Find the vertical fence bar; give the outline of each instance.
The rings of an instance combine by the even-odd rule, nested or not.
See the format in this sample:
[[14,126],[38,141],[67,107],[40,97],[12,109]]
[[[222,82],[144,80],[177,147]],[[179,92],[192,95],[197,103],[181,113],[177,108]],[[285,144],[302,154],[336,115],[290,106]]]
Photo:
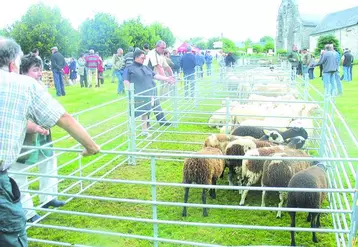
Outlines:
[[[129,151],[131,152],[135,152],[136,150],[136,133],[135,112],[134,92],[134,84],[130,82],[129,95],[129,141]],[[136,159],[134,155],[130,155],[129,158],[129,165],[135,165],[136,163]]]
[[[79,157],[78,162],[80,171],[79,172],[79,176],[82,177],[82,157]],[[81,179],[80,184],[80,191],[84,190],[83,189],[83,183]],[[76,115],[76,119],[79,124],[80,122],[80,120],[79,115]],[[81,156],[81,153],[78,153],[78,156]]]
[[356,170],[356,177],[355,194],[354,196],[352,210],[353,208],[352,217],[351,228],[350,230],[348,246],[351,247],[357,246],[357,242],[358,226],[358,170]]
[[[156,161],[154,156],[152,156],[151,159],[151,182],[155,183],[156,181]],[[154,221],[157,220],[157,206],[158,205],[154,204],[152,206],[152,218]],[[156,185],[154,184],[150,187],[152,187],[152,201],[155,202],[157,201],[156,189]],[[154,238],[158,238],[158,225],[157,223],[153,223],[153,236]],[[158,241],[154,241],[154,246],[157,247],[158,247]]]
[[173,125],[176,129],[178,126],[178,96],[179,98],[178,89],[178,83],[179,83],[177,79],[177,82],[174,84],[173,89],[174,96],[173,99],[173,117],[174,123]]
[[320,157],[324,157],[325,155],[325,145],[327,145],[326,141],[326,137],[328,113],[329,104],[330,100],[329,99],[329,95],[324,95],[324,108],[322,122],[321,126],[320,145],[319,155]]
[[195,87],[190,89],[194,91],[193,93],[194,97],[194,106],[196,110],[198,106],[198,86],[199,88],[198,81],[199,81],[195,76],[194,74],[194,80],[189,83],[191,83],[190,87],[191,86]]
[[228,134],[229,134],[229,124],[230,118],[229,120],[230,116],[230,99],[228,98],[226,98],[226,122],[225,120],[226,128],[225,133]]
[[309,78],[305,73],[304,80],[304,100],[307,101],[308,99],[308,94],[309,82]]

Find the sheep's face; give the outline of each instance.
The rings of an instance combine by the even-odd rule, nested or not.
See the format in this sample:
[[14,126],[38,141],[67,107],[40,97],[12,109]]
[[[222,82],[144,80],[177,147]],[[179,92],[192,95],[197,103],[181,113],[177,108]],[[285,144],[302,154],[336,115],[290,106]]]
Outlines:
[[288,146],[293,148],[300,149],[304,146],[305,142],[305,138],[304,138],[301,136],[298,136],[294,137],[290,139],[288,139],[288,144],[287,144]]
[[302,127],[294,127],[289,129],[285,132],[292,132],[288,135],[295,137],[300,136],[304,138],[305,139],[309,138],[308,137],[308,134],[306,130]]
[[284,140],[281,134],[276,131],[272,130],[264,130],[265,136],[261,137],[260,140],[266,140],[270,141],[274,143],[283,143],[284,141]]

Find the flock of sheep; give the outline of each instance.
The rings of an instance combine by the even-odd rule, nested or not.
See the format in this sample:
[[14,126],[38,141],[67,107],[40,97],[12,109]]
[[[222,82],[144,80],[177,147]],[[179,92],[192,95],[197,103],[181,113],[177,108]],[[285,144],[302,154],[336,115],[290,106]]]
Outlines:
[[[310,155],[301,149],[308,138],[313,136],[314,125],[311,117],[320,106],[314,104],[300,103],[293,94],[272,97],[253,94],[248,97],[248,104],[234,102],[230,105],[229,124],[227,124],[227,108],[223,107],[214,113],[209,120],[209,126],[220,128],[221,134],[214,134],[207,137],[202,148],[198,153],[204,155],[224,155],[223,159],[195,158],[188,158],[184,160],[183,177],[183,183],[188,184],[194,183],[199,184],[216,185],[218,179],[223,178],[225,167],[229,168],[228,177],[229,185],[250,186],[260,183],[264,187],[316,188],[323,189],[328,187],[325,164],[314,161],[306,161],[291,159],[282,159],[282,157],[310,157]],[[279,192],[279,207],[283,207],[286,201],[289,208],[320,208],[325,197],[325,193],[315,192]],[[320,226],[320,213],[309,213],[307,219],[313,228]],[[244,205],[249,190],[240,190],[241,198],[240,205]],[[273,158],[256,160],[247,158],[253,156],[269,156]],[[184,203],[188,202],[189,190],[187,186],[184,190]],[[291,222],[291,227],[295,227],[295,212],[290,212]],[[202,190],[202,203],[206,205],[206,189]],[[261,206],[265,206],[266,191],[263,190]],[[216,198],[215,189],[209,189],[210,198]],[[291,232],[291,245],[296,246],[294,232]],[[183,207],[182,216],[187,216],[187,208]],[[203,208],[203,216],[208,216],[207,208]],[[317,242],[316,234],[313,232],[312,242]],[[281,218],[281,214],[279,210],[276,217]],[[232,155],[241,157],[230,158]]]

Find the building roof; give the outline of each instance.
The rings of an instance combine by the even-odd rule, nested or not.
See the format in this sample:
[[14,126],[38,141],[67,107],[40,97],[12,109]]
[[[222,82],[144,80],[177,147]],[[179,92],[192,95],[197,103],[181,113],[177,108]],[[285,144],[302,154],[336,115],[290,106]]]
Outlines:
[[312,33],[312,34],[316,34],[321,33],[346,27],[351,26],[358,24],[358,7],[355,7],[341,11],[336,12],[326,15],[322,21],[316,28]]
[[302,24],[305,26],[309,26],[316,27],[321,21],[322,20],[322,16],[317,15],[313,15],[301,14],[300,17],[301,15]]

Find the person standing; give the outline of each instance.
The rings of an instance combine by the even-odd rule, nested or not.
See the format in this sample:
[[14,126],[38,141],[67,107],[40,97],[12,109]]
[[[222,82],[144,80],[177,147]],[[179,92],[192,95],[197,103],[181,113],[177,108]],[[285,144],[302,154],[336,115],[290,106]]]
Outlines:
[[309,78],[309,68],[312,62],[312,57],[310,53],[308,52],[306,48],[305,47],[302,51],[302,70],[303,78],[308,80]]
[[86,59],[86,66],[88,74],[88,78],[89,86],[87,87],[92,87],[93,81],[93,80],[95,81],[94,85],[97,85],[98,77],[98,69],[99,59],[98,55],[95,54],[93,49],[91,49],[85,59]]
[[342,58],[343,62],[343,80],[348,82],[352,81],[351,69],[353,64],[353,57],[350,52],[349,49],[345,49],[345,50],[344,54]]
[[[53,151],[49,150],[36,150],[26,157],[20,156],[14,164],[12,164],[11,171],[16,171],[18,172],[33,164],[38,163],[39,171],[41,174],[45,174],[57,176],[57,159],[54,155]],[[30,54],[21,58],[20,73],[34,78],[41,86],[45,88],[41,81],[42,74],[41,61],[35,55]],[[25,140],[34,140],[34,143],[24,143],[24,145],[31,145],[40,146],[48,144],[52,142],[51,131],[44,129],[32,122],[28,121],[28,125],[34,125],[35,129],[41,129],[35,133],[26,133]],[[51,193],[58,193],[58,178],[41,177],[39,190],[42,192]],[[40,194],[40,204],[44,204],[43,208],[54,207],[59,207],[65,205],[65,203],[56,199],[51,195]],[[28,184],[27,176],[15,174],[11,176],[23,190],[28,190],[29,185]],[[21,193],[21,202],[24,208],[30,208],[34,206],[32,198],[29,193]],[[33,210],[25,210],[26,220],[33,223],[41,217]],[[49,147],[54,147],[51,145],[46,145]]]
[[211,74],[211,70],[212,60],[213,58],[210,51],[208,51],[205,57],[205,59],[207,70],[207,76],[210,76]]
[[205,58],[203,54],[199,51],[198,51],[195,56],[196,60],[196,66],[198,78],[203,78],[203,66],[205,63]]
[[296,73],[297,74],[299,73],[298,68],[300,61],[300,54],[299,54],[297,49],[297,45],[294,44],[292,47],[292,50],[288,56],[288,60],[291,64],[292,70],[291,78],[292,82],[296,77]]
[[85,55],[83,53],[80,56],[79,60],[78,58],[78,72],[80,76],[80,82],[81,88],[84,87],[88,87],[87,77],[87,73],[86,64]]
[[123,76],[123,71],[125,67],[123,55],[123,50],[122,48],[118,48],[117,51],[117,53],[113,55],[112,60],[112,65],[113,63],[112,69],[116,72],[114,72],[118,80],[117,94],[121,94],[124,93]]
[[125,68],[123,75],[124,83],[128,88],[130,83],[134,83],[134,95],[135,109],[134,116],[137,117],[141,116],[142,120],[142,136],[149,137],[150,135],[148,131],[149,125],[148,121],[149,117],[149,112],[154,106],[154,98],[156,95],[155,91],[156,91],[154,79],[166,81],[169,83],[174,83],[175,79],[172,77],[162,76],[153,72],[148,66],[144,65],[145,56],[144,51],[140,50],[136,50],[134,53],[134,61],[132,64]]
[[70,80],[72,85],[76,84],[77,76],[77,64],[74,58],[72,57],[69,65],[70,75]]
[[21,195],[18,187],[15,181],[8,175],[8,171],[11,166],[17,159],[21,149],[27,129],[29,119],[33,120],[37,125],[46,130],[57,125],[65,130],[85,147],[85,149],[82,154],[85,156],[95,154],[99,152],[100,148],[91,138],[85,129],[69,114],[64,109],[43,87],[31,77],[19,74],[22,52],[20,47],[14,40],[0,37],[0,188],[1,194],[0,213],[1,217],[0,232],[0,242],[2,246],[21,247],[28,247],[26,232],[25,228],[26,224],[26,218],[20,200]]
[[[173,72],[169,65],[167,64],[166,60],[163,55],[166,48],[166,44],[164,41],[160,40],[156,43],[156,48],[148,52],[147,57],[148,55],[148,60],[145,61],[149,63],[143,65],[147,65],[151,70],[152,68],[153,72],[162,76],[166,76],[166,74],[170,76],[173,76]],[[165,119],[165,116],[161,107],[159,98],[157,97],[158,93],[156,89],[154,92],[155,93],[154,100],[154,107],[153,107],[156,118],[160,125],[165,125],[167,126],[171,124]],[[160,82],[162,86],[166,82]]]
[[322,65],[323,69],[323,79],[325,91],[325,95],[334,96],[335,89],[336,85],[335,80],[335,75],[338,66],[336,56],[330,49],[330,45],[328,43],[325,47],[325,51],[322,54],[319,61],[316,65],[317,66],[318,66]]
[[63,70],[66,65],[66,62],[62,54],[59,52],[57,47],[52,47],[51,50],[52,54],[51,59],[51,66],[53,73],[55,87],[57,96],[64,96],[66,95],[64,85],[64,80],[63,75],[64,71]]
[[177,51],[175,50],[173,50],[172,54],[170,56],[171,61],[173,62],[174,66],[172,70],[174,75],[177,76],[180,74],[180,64],[181,56],[177,54]]
[[192,52],[192,50],[191,46],[187,46],[186,50],[186,54],[183,55],[180,62],[181,63],[181,67],[183,71],[184,75],[184,81],[185,97],[188,97],[190,94],[190,97],[194,98],[195,94],[195,74],[196,60],[195,56]]

